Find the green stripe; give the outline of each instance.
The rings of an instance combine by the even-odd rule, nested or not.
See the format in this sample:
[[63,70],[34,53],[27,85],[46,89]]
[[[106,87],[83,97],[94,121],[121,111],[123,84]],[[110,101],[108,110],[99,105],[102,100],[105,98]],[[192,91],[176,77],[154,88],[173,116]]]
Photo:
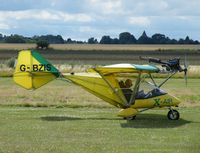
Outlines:
[[159,68],[155,66],[149,65],[143,65],[131,64],[138,70],[140,70],[154,72],[159,72]]
[[57,77],[59,77],[60,73],[54,66],[39,54],[38,52],[31,50],[31,55],[42,64],[46,64],[44,65],[49,64],[51,65],[51,71],[48,72],[50,72],[56,76]]

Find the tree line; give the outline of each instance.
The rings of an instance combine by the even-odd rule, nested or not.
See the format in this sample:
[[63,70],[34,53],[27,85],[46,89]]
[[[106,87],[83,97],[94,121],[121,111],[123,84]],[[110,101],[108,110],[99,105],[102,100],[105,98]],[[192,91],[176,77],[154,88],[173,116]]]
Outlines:
[[[199,41],[197,40],[193,40],[188,37],[187,35],[185,39],[181,38],[179,40],[173,39],[171,39],[163,34],[161,34],[157,33],[151,36],[152,37],[147,36],[146,32],[144,31],[141,36],[137,39],[136,40],[135,36],[128,32],[123,32],[119,34],[119,38],[112,38],[109,36],[103,36],[100,41],[99,43],[102,44],[199,44]],[[92,43],[96,43],[96,41],[92,41],[94,42]],[[92,39],[94,40],[94,38]],[[89,41],[88,42],[89,44]]]
[[70,38],[69,38],[66,40],[63,39],[61,35],[56,35],[58,36],[52,35],[45,35],[29,37],[23,37],[25,36],[15,34],[13,35],[8,36],[0,34],[0,43],[38,43],[45,42],[49,44],[200,44],[200,42],[197,40],[193,40],[188,37],[190,36],[186,36],[186,38],[180,38],[179,40],[173,39],[171,39],[163,34],[157,33],[152,35],[151,37],[147,36],[146,32],[144,31],[141,36],[137,39],[136,39],[134,35],[129,32],[124,32],[120,33],[118,38],[112,38],[108,35],[104,35],[99,41],[93,37],[89,38],[87,41],[83,41],[73,40]]

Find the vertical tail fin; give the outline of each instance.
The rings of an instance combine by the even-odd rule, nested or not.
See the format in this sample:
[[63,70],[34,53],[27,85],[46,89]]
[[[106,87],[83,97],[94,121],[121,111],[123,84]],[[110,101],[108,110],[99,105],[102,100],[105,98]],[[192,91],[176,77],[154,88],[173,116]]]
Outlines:
[[35,51],[28,50],[24,50],[19,52],[15,70],[13,77],[14,81],[19,85],[25,88],[26,89],[36,89],[51,81],[60,76],[60,72],[50,63],[37,52]]

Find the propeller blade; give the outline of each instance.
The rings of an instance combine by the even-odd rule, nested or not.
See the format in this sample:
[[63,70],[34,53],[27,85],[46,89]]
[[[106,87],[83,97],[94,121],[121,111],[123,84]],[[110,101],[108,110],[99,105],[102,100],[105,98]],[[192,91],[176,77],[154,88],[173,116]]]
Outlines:
[[188,65],[186,57],[186,53],[184,59],[184,76],[186,87],[187,85],[187,77]]
[[184,77],[186,86],[187,88],[187,69],[185,69],[184,72]]
[[188,65],[186,57],[186,53],[185,55],[184,60],[184,68],[186,68],[187,70]]
[[14,68],[16,68],[17,62],[18,61],[15,57]]

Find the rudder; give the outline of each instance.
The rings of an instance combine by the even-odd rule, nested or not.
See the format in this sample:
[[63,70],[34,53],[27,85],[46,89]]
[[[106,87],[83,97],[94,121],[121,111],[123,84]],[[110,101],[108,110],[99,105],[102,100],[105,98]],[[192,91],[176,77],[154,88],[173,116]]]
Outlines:
[[26,89],[36,89],[42,86],[60,76],[60,72],[49,62],[38,53],[38,52],[30,50],[24,50],[19,52],[16,66],[14,74],[13,75],[14,82]]

